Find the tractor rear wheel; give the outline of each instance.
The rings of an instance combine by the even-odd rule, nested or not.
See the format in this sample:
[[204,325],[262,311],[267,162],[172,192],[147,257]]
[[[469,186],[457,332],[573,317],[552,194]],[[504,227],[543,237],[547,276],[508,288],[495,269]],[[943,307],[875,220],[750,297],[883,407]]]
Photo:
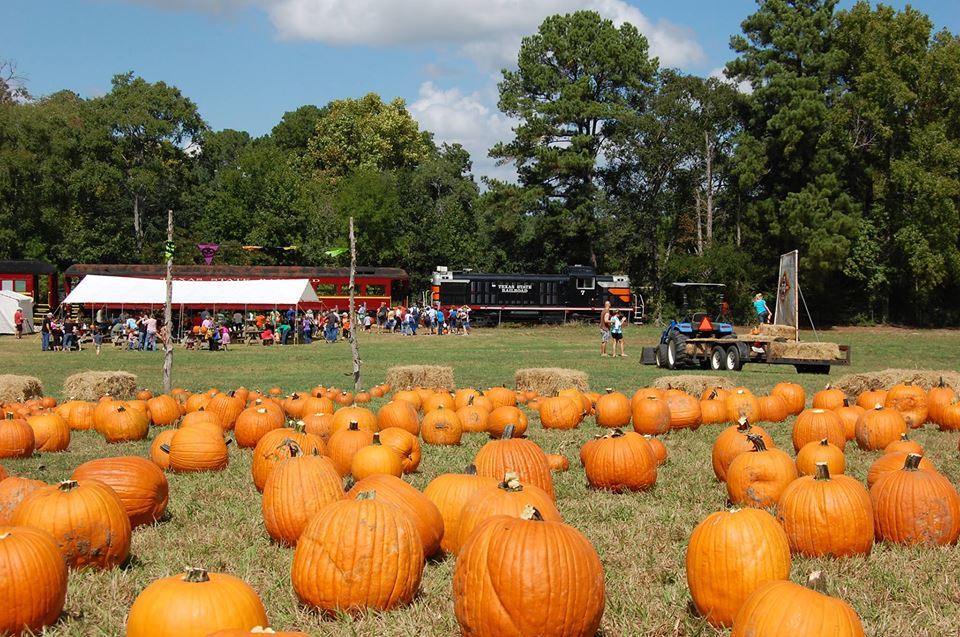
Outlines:
[[680,369],[688,366],[690,362],[686,347],[687,337],[676,330],[670,337],[667,344],[667,361],[669,369]]

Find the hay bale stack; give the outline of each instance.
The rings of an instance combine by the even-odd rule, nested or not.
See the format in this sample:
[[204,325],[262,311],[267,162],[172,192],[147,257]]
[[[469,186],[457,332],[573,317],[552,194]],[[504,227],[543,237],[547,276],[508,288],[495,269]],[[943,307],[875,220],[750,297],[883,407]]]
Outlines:
[[768,324],[760,324],[759,335],[773,338],[774,339],[784,339],[790,341],[796,341],[797,332],[795,328],[791,326]]
[[36,377],[5,374],[0,376],[0,402],[21,402],[43,396],[43,387],[41,381]]
[[435,389],[436,388],[451,390],[455,388],[453,368],[445,366],[423,365],[409,365],[405,366],[396,366],[388,368],[386,376],[386,383],[390,384],[394,390],[406,390],[418,387]]
[[844,375],[831,385],[853,398],[864,391],[887,390],[896,384],[907,383],[919,386],[927,390],[939,384],[941,377],[944,383],[960,393],[960,373],[954,371],[932,370],[888,369],[882,371],[852,374]]
[[698,397],[708,388],[716,388],[731,389],[735,386],[731,381],[724,377],[712,375],[703,375],[687,374],[685,375],[679,375],[661,376],[655,380],[653,386],[658,389],[678,389],[690,394]]
[[137,376],[126,371],[87,371],[71,375],[65,380],[63,388],[63,396],[78,400],[95,401],[106,395],[118,400],[125,400],[134,398],[137,392]]
[[827,343],[799,342],[794,341],[790,342],[772,342],[766,347],[769,360],[788,359],[813,360],[836,360],[841,358],[839,345],[835,343]]
[[583,392],[589,390],[588,376],[585,372],[562,368],[528,368],[515,371],[515,381],[516,389],[522,391],[534,391],[543,396],[555,396],[561,389],[573,388]]

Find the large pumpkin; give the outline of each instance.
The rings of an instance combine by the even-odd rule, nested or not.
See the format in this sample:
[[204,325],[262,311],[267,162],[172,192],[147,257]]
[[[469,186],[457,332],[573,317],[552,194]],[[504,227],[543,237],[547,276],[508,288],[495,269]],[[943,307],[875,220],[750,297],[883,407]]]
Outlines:
[[483,393],[491,402],[495,410],[500,407],[505,406],[516,406],[516,393],[513,391],[504,387],[494,387]]
[[529,484],[539,487],[549,494],[551,499],[555,499],[553,480],[545,452],[534,442],[524,439],[511,438],[508,431],[504,439],[488,442],[478,451],[474,461],[479,475],[500,479],[508,472],[515,472],[524,484]]
[[97,422],[97,429],[104,437],[108,443],[142,440],[146,438],[149,432],[149,418],[144,412],[120,403],[115,409],[105,411],[102,416]]
[[697,398],[678,390],[671,390],[665,393],[665,400],[668,406],[670,413],[672,429],[681,429],[685,428],[696,429],[702,424],[702,414],[700,406],[700,402]]
[[585,471],[588,482],[593,488],[616,492],[645,490],[656,484],[658,463],[650,443],[642,436],[634,432],[625,433],[617,428],[612,434],[601,439],[587,458],[585,465]]
[[198,428],[186,427],[178,430],[171,439],[169,446],[170,464],[170,469],[176,472],[191,472],[218,471],[227,467],[229,459],[227,446],[221,434],[212,433]]
[[167,471],[170,467],[169,456],[169,445],[173,437],[178,431],[174,429],[168,429],[158,433],[152,441],[150,451],[151,461],[163,471]]
[[845,394],[841,390],[834,388],[828,384],[825,389],[815,393],[813,398],[812,407],[816,409],[835,410],[845,405],[846,398]]
[[459,529],[461,516],[465,503],[478,491],[486,487],[494,487],[498,484],[496,479],[477,475],[475,466],[469,465],[463,474],[448,473],[439,475],[428,484],[423,493],[439,510],[443,519],[444,531],[440,546],[441,550],[447,553],[456,553],[459,548]]
[[665,433],[671,429],[671,418],[670,409],[666,401],[657,396],[645,396],[632,401],[632,418],[634,430],[640,434],[658,435]]
[[373,435],[371,431],[361,429],[358,422],[354,421],[349,424],[348,428],[335,431],[331,436],[327,448],[327,452],[341,476],[349,475],[351,469],[353,458],[359,450],[373,443]]
[[597,425],[602,427],[621,428],[628,426],[631,420],[631,411],[630,400],[622,393],[614,391],[607,387],[605,395],[600,396],[594,407],[594,413]]
[[808,443],[818,441],[825,438],[832,444],[843,450],[847,441],[845,428],[840,418],[835,412],[828,409],[815,408],[805,410],[798,415],[793,427],[792,437],[795,453]]
[[922,457],[916,454],[909,454],[902,469],[889,472],[879,478],[871,488],[870,493],[874,511],[875,530],[877,539],[902,544],[950,545],[960,537],[960,496],[947,478],[937,472],[918,469]]
[[400,477],[404,471],[401,456],[391,448],[382,444],[379,433],[374,433],[371,444],[358,450],[351,462],[351,475],[356,481],[372,475],[385,474]]
[[547,429],[557,429],[566,430],[576,428],[581,422],[583,415],[582,407],[579,403],[565,396],[555,396],[543,400],[540,404],[539,413],[542,426]]
[[833,411],[840,417],[843,425],[847,441],[855,440],[856,436],[856,426],[859,421],[860,417],[864,414],[866,410],[858,405],[844,406]]
[[800,476],[813,475],[817,473],[817,464],[826,463],[831,475],[838,475],[844,473],[846,465],[844,452],[824,438],[819,441],[809,442],[797,452],[796,463],[797,469]]
[[419,415],[416,407],[409,401],[399,399],[395,399],[381,407],[377,413],[377,420],[378,428],[382,430],[391,427],[397,427],[405,430],[416,436],[420,434],[420,428]]
[[806,400],[806,396],[804,388],[800,385],[796,383],[783,382],[776,384],[770,393],[783,399],[787,407],[788,413],[792,415],[797,415],[805,408]]
[[249,630],[267,623],[265,609],[256,591],[241,579],[222,573],[210,573],[198,567],[177,575],[155,580],[140,593],[132,605],[127,620],[126,637],[205,637],[217,631],[229,629]]
[[56,622],[63,608],[67,589],[67,569],[54,538],[46,531],[25,526],[10,526],[0,525],[0,598],[3,602],[0,606],[0,635],[40,634],[42,628]]
[[439,549],[441,539],[444,534],[443,518],[436,506],[417,489],[403,480],[392,475],[375,474],[358,481],[346,494],[346,498],[355,498],[363,492],[376,491],[378,499],[382,502],[396,507],[408,515],[413,522],[421,539],[424,557],[432,557]]
[[793,461],[785,452],[775,448],[767,449],[761,435],[747,434],[755,450],[737,455],[728,468],[726,479],[727,492],[731,503],[758,508],[774,507],[787,485],[797,478],[797,470]]
[[356,499],[345,499],[329,504],[313,516],[300,537],[294,556],[292,570],[293,587],[301,601],[331,614],[341,611],[357,613],[367,610],[389,610],[409,603],[418,590],[424,565],[423,547],[413,520],[401,510],[380,500],[379,492],[358,492]]
[[766,422],[778,423],[784,421],[789,413],[786,403],[780,396],[773,395],[763,396],[758,399],[760,410],[760,420]]
[[[874,461],[868,470],[867,479],[867,488],[872,488],[875,483],[884,475],[892,471],[897,471],[903,468],[908,455],[912,452],[893,452],[891,453],[886,453]],[[919,462],[918,469],[923,470],[937,472],[937,469],[934,464],[926,458],[922,458]]]
[[927,421],[928,411],[926,392],[920,386],[909,384],[896,384],[888,391],[884,405],[886,407],[895,409],[901,413],[909,428],[920,428]]
[[23,500],[33,492],[48,485],[42,481],[15,476],[11,476],[0,480],[0,526],[6,526],[11,524],[14,512]]
[[464,433],[482,433],[487,431],[487,423],[490,411],[484,407],[474,403],[475,396],[469,396],[467,404],[457,409],[456,413],[461,422]]
[[66,450],[70,442],[70,428],[66,421],[59,415],[53,412],[31,416],[27,419],[27,423],[34,431],[36,450],[43,452],[60,452]]
[[737,423],[741,418],[745,418],[749,422],[759,422],[761,419],[759,400],[752,393],[747,390],[740,388],[730,393],[726,399],[727,417],[727,421]]
[[126,560],[129,554],[131,539],[131,528],[129,518],[121,500],[113,490],[102,482],[91,480],[81,483],[71,480],[38,489],[24,499],[13,515],[12,524],[16,526],[31,526],[45,530],[52,535],[68,567],[78,569],[88,567],[108,569],[117,566]]
[[150,461],[138,456],[124,456],[91,460],[77,467],[71,475],[71,479],[82,483],[88,480],[98,480],[106,484],[116,492],[129,516],[131,527],[150,524],[160,519],[166,510],[168,501],[168,483],[163,471]]
[[181,418],[180,408],[176,400],[167,394],[162,394],[147,400],[148,407],[152,424],[159,426],[164,426],[171,425]]
[[727,471],[730,464],[737,455],[754,450],[754,444],[747,438],[747,434],[755,434],[761,436],[766,446],[771,449],[775,446],[774,441],[764,429],[758,426],[752,426],[745,418],[741,418],[740,422],[725,429],[720,433],[714,443],[712,450],[712,463],[716,478],[722,482],[726,480]]
[[686,556],[686,571],[688,584],[696,609],[713,627],[731,626],[734,618],[748,597],[763,583],[772,580],[783,580],[789,578],[791,562],[789,542],[783,528],[773,516],[763,510],[747,508],[738,510],[712,513],[695,528],[689,540]]
[[856,404],[865,410],[872,409],[877,404],[883,405],[886,402],[887,390],[868,390],[861,393],[857,399]]
[[946,385],[941,377],[938,384],[930,389],[927,394],[928,420],[933,423],[939,425],[941,424],[944,408],[956,401],[957,397],[956,391],[951,387]]
[[379,430],[376,415],[370,410],[364,407],[349,406],[336,410],[331,425],[333,433],[350,427],[351,423],[356,422],[361,430],[372,432]]
[[505,433],[508,426],[512,426],[511,433],[514,438],[522,437],[526,431],[528,424],[527,416],[518,407],[507,405],[495,408],[489,415],[487,421],[487,432],[494,438],[501,438],[506,437]]
[[[598,555],[588,540],[574,527],[558,522],[546,521],[534,507],[527,507],[519,517],[494,516],[477,529],[458,555],[453,577],[454,611],[463,634],[479,637],[498,637],[504,635],[536,635],[544,637],[592,637],[597,633],[605,605],[604,572]],[[537,578],[529,577],[530,572],[537,572]]]
[[253,448],[266,433],[274,429],[283,428],[284,420],[281,414],[263,407],[253,407],[242,410],[234,422],[234,436],[238,446],[242,448]]
[[292,442],[296,443],[305,455],[325,455],[326,447],[319,436],[305,432],[300,428],[284,428],[270,431],[261,438],[254,449],[252,465],[252,476],[256,489],[262,492],[269,474],[277,463],[290,456],[291,448],[288,443]]
[[461,549],[476,529],[489,518],[500,515],[519,517],[525,507],[531,506],[539,510],[545,519],[558,522],[562,521],[562,517],[548,494],[538,487],[522,483],[515,473],[507,473],[498,485],[481,489],[475,492],[464,504],[461,514],[455,551]]
[[891,443],[899,439],[902,434],[906,433],[908,425],[902,414],[895,409],[883,407],[877,403],[872,409],[865,411],[858,421],[856,426],[855,437],[860,448],[866,450],[882,450]]
[[245,401],[234,395],[235,391],[228,394],[224,393],[220,393],[213,397],[206,406],[206,410],[214,414],[218,417],[219,423],[224,430],[232,430],[238,417],[245,407]]
[[793,552],[809,556],[831,556],[840,557],[869,554],[874,540],[873,513],[869,493],[857,479],[842,475],[832,475],[826,463],[817,463],[816,475],[802,477],[789,484],[780,497],[778,508],[778,517],[784,527]]
[[8,411],[0,422],[0,458],[19,458],[28,457],[33,454],[35,447],[35,436],[34,431],[26,421],[15,417],[13,412]]
[[265,526],[270,537],[279,543],[293,547],[312,516],[326,505],[343,497],[344,493],[339,473],[327,457],[316,455],[304,455],[298,444],[290,441],[290,457],[277,463],[266,479],[261,505]]
[[456,445],[460,444],[463,432],[461,423],[454,409],[446,407],[442,403],[434,409],[426,413],[421,424],[421,435],[425,443],[435,445]]
[[859,617],[854,609],[844,601],[784,580],[777,580],[763,583],[746,599],[734,620],[731,637],[864,637],[864,631]]
[[379,437],[382,444],[391,449],[401,458],[402,473],[414,473],[418,468],[422,454],[419,439],[407,430],[396,427],[389,427],[379,432]]

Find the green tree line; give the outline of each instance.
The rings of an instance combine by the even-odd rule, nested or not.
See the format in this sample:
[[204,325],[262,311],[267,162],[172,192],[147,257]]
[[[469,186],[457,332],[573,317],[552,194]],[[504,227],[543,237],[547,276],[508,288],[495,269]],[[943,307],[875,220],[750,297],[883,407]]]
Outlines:
[[[127,73],[115,76],[108,94],[87,100],[67,91],[33,99],[6,65],[0,65],[0,258],[40,258],[62,267],[79,262],[161,262],[167,208],[174,210],[178,245],[217,241],[219,262],[242,264],[337,264],[326,251],[344,243],[347,217],[355,217],[362,262],[404,268],[421,289],[435,266],[551,273],[576,263],[627,274],[655,305],[669,312],[669,281],[692,280],[726,282],[735,310],[745,317],[752,292],[775,293],[778,258],[783,251],[800,250],[802,291],[816,322],[901,322],[915,324],[957,324],[960,309],[960,40],[918,11],[861,2],[839,11],[836,0],[761,0],[732,40],[725,78],[703,78],[662,67],[639,30],[586,11],[550,17],[521,43],[516,69],[501,73],[499,109],[516,120],[513,137],[491,148],[490,156],[517,169],[516,183],[474,178],[470,154],[458,144],[440,144],[412,118],[402,100],[385,101],[375,94],[287,111],[269,134],[256,138],[238,130],[211,130],[192,101],[175,87]],[[177,261],[200,262],[200,253],[180,248]]]

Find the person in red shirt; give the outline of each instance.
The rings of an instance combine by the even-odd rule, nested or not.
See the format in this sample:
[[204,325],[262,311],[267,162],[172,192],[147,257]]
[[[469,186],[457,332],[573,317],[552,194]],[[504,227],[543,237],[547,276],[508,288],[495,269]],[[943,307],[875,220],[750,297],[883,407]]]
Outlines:
[[18,307],[14,315],[14,320],[16,335],[16,337],[18,340],[22,339],[23,325],[24,319],[22,310]]

